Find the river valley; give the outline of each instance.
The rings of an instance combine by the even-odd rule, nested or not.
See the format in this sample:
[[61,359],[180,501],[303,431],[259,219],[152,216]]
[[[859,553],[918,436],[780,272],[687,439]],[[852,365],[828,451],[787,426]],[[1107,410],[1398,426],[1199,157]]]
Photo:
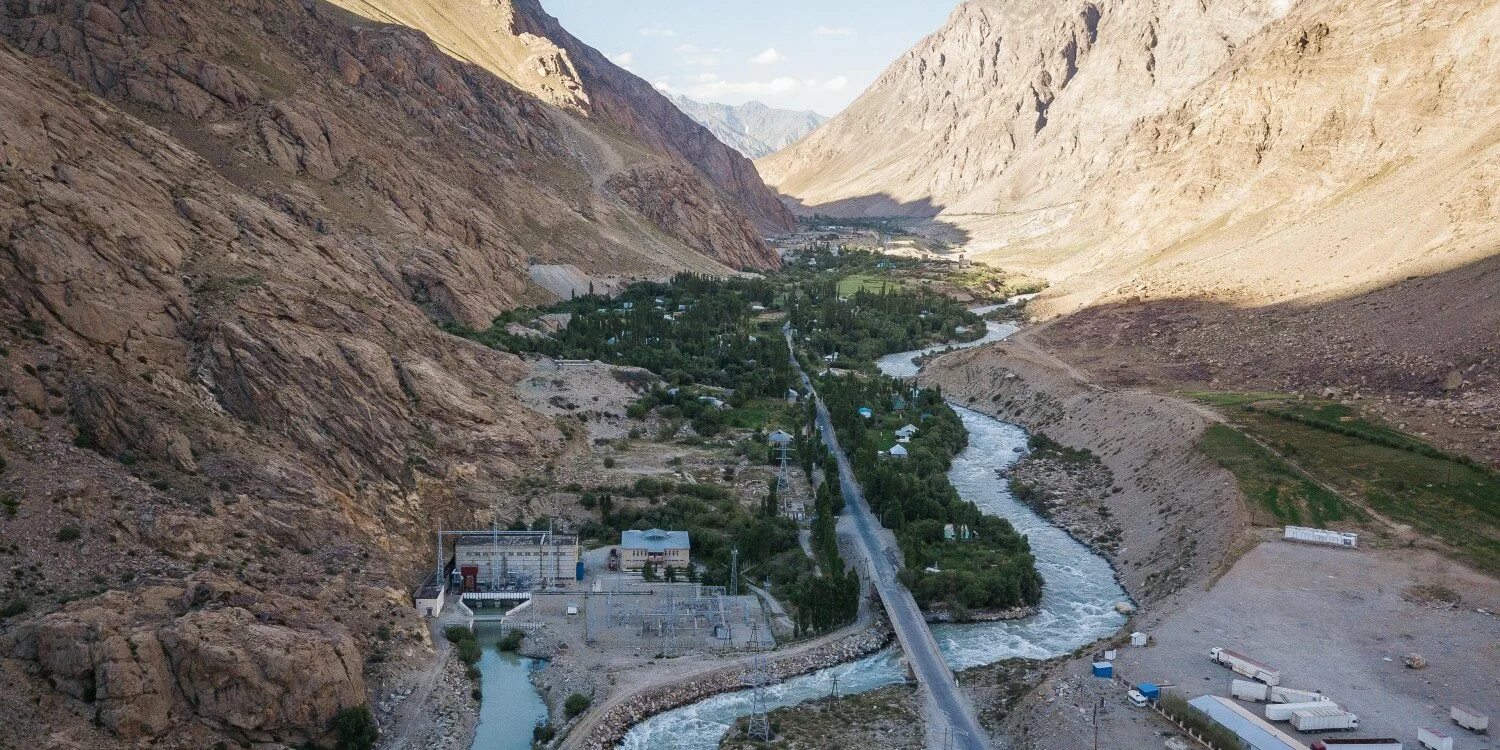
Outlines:
[[[986,512],[1006,518],[1027,537],[1046,585],[1038,613],[1023,620],[934,626],[932,631],[950,665],[961,670],[1015,657],[1041,659],[1064,654],[1115,632],[1126,620],[1113,606],[1127,597],[1107,563],[1017,500],[998,471],[1020,460],[1028,439],[1022,428],[955,405],[969,433],[969,445],[955,460],[948,476],[959,493]],[[716,747],[736,718],[750,713],[750,695],[746,692],[722,694],[651,718],[630,730],[621,747],[632,749],[706,750]],[[791,679],[767,690],[768,707],[774,709],[830,695],[836,686],[842,696],[902,682],[905,671],[897,651],[888,649],[865,659]],[[910,378],[918,371],[914,358],[950,347],[945,345],[889,355],[878,362],[883,373]],[[988,321],[986,336],[952,347],[967,348],[1004,339],[1016,330],[1015,324]],[[981,314],[997,308],[993,306],[973,310]]]

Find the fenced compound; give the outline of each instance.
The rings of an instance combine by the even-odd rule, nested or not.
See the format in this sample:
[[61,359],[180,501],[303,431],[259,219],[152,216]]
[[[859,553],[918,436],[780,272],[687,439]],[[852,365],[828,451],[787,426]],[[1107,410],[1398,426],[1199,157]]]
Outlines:
[[759,624],[763,617],[759,602],[750,596],[728,596],[724,587],[677,583],[639,583],[631,581],[601,581],[586,594],[587,639],[592,643],[655,649],[663,656],[675,656],[690,650],[734,650],[754,643],[765,646],[774,645],[774,639],[752,626]]

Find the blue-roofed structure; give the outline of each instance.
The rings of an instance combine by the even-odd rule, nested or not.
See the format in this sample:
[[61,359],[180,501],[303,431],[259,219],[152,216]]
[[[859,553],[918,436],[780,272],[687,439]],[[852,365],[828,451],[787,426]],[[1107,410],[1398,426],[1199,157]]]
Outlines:
[[620,548],[622,566],[628,570],[637,570],[649,563],[658,566],[670,565],[680,567],[688,565],[690,561],[690,539],[688,531],[673,531],[658,529],[628,530],[622,532]]
[[1228,698],[1206,695],[1187,701],[1190,705],[1202,712],[1214,721],[1237,735],[1252,750],[1309,750],[1307,746]]

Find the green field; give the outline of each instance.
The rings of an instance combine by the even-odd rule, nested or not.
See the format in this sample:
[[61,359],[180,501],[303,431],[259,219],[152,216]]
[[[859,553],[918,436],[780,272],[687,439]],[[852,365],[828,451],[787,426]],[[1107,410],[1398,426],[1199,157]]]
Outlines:
[[1296,469],[1249,440],[1239,429],[1259,438],[1318,479],[1385,518],[1443,542],[1460,558],[1487,572],[1500,572],[1500,476],[1464,457],[1447,455],[1417,438],[1371,418],[1346,405],[1322,401],[1274,401],[1259,399],[1253,405],[1227,408],[1238,429],[1218,424],[1206,432],[1200,448],[1235,475],[1244,495],[1257,505],[1255,522],[1268,525],[1286,523],[1317,526],[1374,520],[1316,485]]
[[1222,406],[1237,406],[1245,404],[1265,401],[1295,399],[1293,395],[1275,392],[1186,392],[1184,395],[1211,405]]
[[1255,443],[1243,433],[1225,425],[1219,424],[1211,427],[1204,435],[1200,448],[1234,475],[1243,494],[1255,504],[1252,508],[1252,521],[1258,525],[1301,525],[1325,528],[1331,522],[1363,517],[1363,513],[1307,478],[1286,462]]
[[851,297],[858,292],[863,291],[878,293],[887,288],[893,291],[902,288],[902,282],[898,279],[870,274],[855,274],[841,278],[838,284],[838,294],[843,297]]

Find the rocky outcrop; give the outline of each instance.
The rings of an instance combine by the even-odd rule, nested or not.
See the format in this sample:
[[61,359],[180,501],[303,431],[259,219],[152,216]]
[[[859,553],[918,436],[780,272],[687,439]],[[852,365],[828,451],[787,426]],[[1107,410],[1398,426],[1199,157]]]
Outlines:
[[[365,686],[429,653],[426,632],[403,595],[428,566],[431,528],[508,523],[523,512],[502,490],[520,472],[544,469],[566,441],[556,421],[522,406],[514,386],[529,368],[517,358],[444,333],[439,324],[487,326],[499,311],[555,298],[531,281],[530,267],[559,265],[620,279],[689,270],[715,274],[774,263],[731,186],[718,186],[686,156],[709,146],[689,141],[681,154],[609,127],[611,152],[559,106],[399,25],[377,23],[325,3],[261,0],[213,2],[0,2],[0,199],[0,563],[0,604],[23,608],[0,618],[0,745],[22,747],[207,747],[230,744],[322,742],[338,709],[366,703]],[[738,157],[705,163],[749,187],[755,171]],[[182,607],[176,599],[201,584],[230,595]]]
[[60,692],[92,707],[94,721],[123,739],[150,741],[189,721],[202,722],[243,743],[273,742],[299,744],[323,738],[339,710],[365,703],[362,660],[351,636],[340,627],[324,628],[287,620],[283,605],[242,589],[202,583],[192,587],[152,586],[127,594],[115,591],[86,603],[78,603],[27,624],[8,637],[9,656],[22,660]]
[[[573,150],[583,153],[594,180],[618,185],[633,172],[656,173],[683,169],[691,173],[698,203],[717,210],[699,217],[717,217],[720,222],[738,224],[743,214],[763,233],[787,232],[793,228],[792,216],[761,180],[752,164],[678,109],[652,85],[609,61],[606,56],[572,36],[534,0],[502,0],[477,4],[468,0],[423,0],[420,4],[395,0],[334,0],[335,4],[366,18],[397,23],[424,32],[447,52],[503,78],[557,109],[549,114],[561,124]],[[756,267],[775,266],[777,258],[752,234],[753,241],[737,250]],[[704,236],[704,226],[678,236],[685,239]]]

